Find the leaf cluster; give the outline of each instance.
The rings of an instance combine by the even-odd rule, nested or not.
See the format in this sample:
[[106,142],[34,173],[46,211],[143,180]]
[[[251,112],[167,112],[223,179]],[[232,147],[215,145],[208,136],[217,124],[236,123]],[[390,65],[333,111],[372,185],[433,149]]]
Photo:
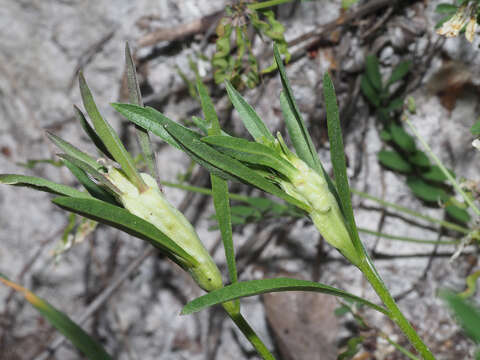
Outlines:
[[389,150],[381,150],[378,154],[378,160],[381,165],[399,174],[406,175],[406,184],[417,198],[431,205],[435,205],[441,202],[449,216],[462,223],[466,223],[471,219],[464,205],[453,199],[451,189],[447,184],[447,178],[437,165],[432,164],[425,152],[417,148],[415,138],[405,130],[398,116],[403,108],[404,100],[401,96],[397,96],[398,91],[392,91],[393,86],[400,87],[410,72],[411,63],[407,61],[399,63],[392,71],[391,75],[385,82],[382,78],[378,58],[374,55],[369,55],[366,59],[365,72],[362,77],[361,82],[362,93],[376,111],[376,116],[381,128],[380,137],[385,144],[389,146]]
[[216,29],[217,38],[216,43],[217,48],[212,58],[212,63],[214,70],[214,79],[216,83],[221,83],[227,80],[233,84],[237,88],[241,88],[245,86],[252,88],[259,84],[261,74],[270,72],[276,69],[275,63],[268,67],[262,70],[259,69],[258,61],[252,50],[253,37],[255,33],[261,38],[268,38],[276,44],[281,54],[285,55],[288,62],[290,55],[288,51],[288,46],[284,36],[285,29],[283,25],[276,19],[274,11],[266,9],[259,9],[257,10],[247,6],[246,2],[241,2],[226,8],[224,17],[220,19]]

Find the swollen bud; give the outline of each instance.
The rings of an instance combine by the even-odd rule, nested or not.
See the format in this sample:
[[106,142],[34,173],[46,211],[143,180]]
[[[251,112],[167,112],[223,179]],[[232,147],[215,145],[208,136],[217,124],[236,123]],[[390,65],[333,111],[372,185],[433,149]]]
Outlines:
[[280,181],[280,185],[286,193],[311,207],[309,214],[314,224],[324,238],[328,243],[336,248],[348,259],[354,264],[358,265],[362,258],[358,253],[355,247],[345,224],[344,218],[336,199],[329,189],[328,184],[324,177],[311,168],[294,154],[290,153],[282,155],[299,171],[294,172],[287,181]]
[[140,175],[147,186],[146,190],[141,192],[126,178],[122,172],[113,167],[109,167],[107,178],[122,192],[116,195],[125,208],[133,214],[147,221],[155,226],[198,262],[197,266],[190,266],[187,269],[200,287],[209,292],[223,287],[220,271],[207,251],[201,242],[193,227],[181,212],[180,212],[167,201],[161,192],[154,178],[145,173],[141,173]]

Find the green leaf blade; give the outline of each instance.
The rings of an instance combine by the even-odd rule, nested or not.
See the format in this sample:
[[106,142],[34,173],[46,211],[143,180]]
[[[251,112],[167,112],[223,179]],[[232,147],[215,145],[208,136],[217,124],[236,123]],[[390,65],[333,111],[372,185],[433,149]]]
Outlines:
[[282,158],[271,148],[263,144],[249,141],[241,138],[221,136],[209,136],[202,138],[202,141],[212,145],[218,146],[230,150],[227,153],[238,160],[246,162],[270,167],[271,168],[280,172],[286,176],[293,174],[296,170],[289,162]]
[[61,333],[79,350],[90,360],[110,360],[112,359],[100,344],[86,333],[83,329],[74,322],[64,313],[58,310],[46,301],[40,298],[28,290],[4,278],[0,277],[0,282],[12,288],[19,293],[21,293],[30,304]]
[[86,172],[77,166],[67,159],[63,159],[63,162],[72,173],[83,186],[89,194],[96,198],[109,203],[113,204],[117,204],[116,198],[106,191],[89,178]]
[[364,74],[361,79],[361,88],[363,95],[367,98],[370,103],[376,107],[380,107],[380,97],[377,91],[371,84],[366,75]]
[[196,264],[196,260],[182,249],[176,243],[157,228],[157,227],[124,209],[96,199],[82,199],[74,198],[61,197],[51,200],[57,205],[65,209],[96,221],[101,222],[119,229],[148,242],[164,251],[163,252],[178,264],[178,259],[170,255],[173,254],[191,264]]
[[404,151],[408,153],[412,153],[416,150],[415,141],[413,137],[409,134],[400,126],[392,123],[389,128],[389,132],[392,137],[393,142]]
[[228,192],[229,194],[227,181],[224,180],[215,175],[211,175],[212,191],[214,205],[217,219],[223,242],[229,274],[230,283],[236,283],[238,279],[233,241],[232,224],[232,217]]
[[367,56],[365,65],[366,75],[372,86],[378,91],[382,91],[383,86],[382,84],[382,80],[380,72],[380,68],[378,58],[374,55],[372,54]]
[[417,197],[427,202],[431,203],[435,203],[439,201],[446,201],[448,198],[448,196],[443,188],[434,186],[425,182],[419,178],[413,177],[409,177],[407,180],[407,185],[414,194]]
[[402,79],[409,73],[411,65],[411,61],[406,61],[399,63],[392,71],[392,73],[387,83],[387,87],[398,81]]
[[334,173],[335,181],[338,193],[340,207],[344,215],[350,235],[356,249],[358,253],[363,253],[363,246],[360,241],[356,225],[351,202],[351,194],[347,174],[346,164],[343,141],[342,133],[336,96],[334,87],[330,76],[326,73],[323,80],[323,87],[325,102],[327,117],[327,122],[328,134],[330,142],[330,152]]
[[114,194],[121,194],[121,192],[104,174],[104,173],[95,169],[88,164],[74,157],[67,154],[58,154],[58,156],[64,160],[66,160],[82,170],[89,174],[95,179],[101,183],[109,189]]
[[320,174],[325,173],[325,172],[321,164],[311,138],[308,132],[296,102],[286,74],[285,68],[276,44],[274,44],[274,56],[280,74],[284,96],[280,98],[282,107],[284,113],[288,131],[293,144],[298,156]]
[[127,119],[137,125],[153,133],[158,136],[164,141],[170,145],[178,149],[182,149],[180,145],[164,128],[162,119],[166,116],[158,112],[154,111],[150,108],[146,108],[131,104],[113,103],[111,105],[115,110],[121,114]]
[[65,185],[55,183],[51,181],[41,178],[29,176],[13,174],[0,174],[0,183],[17,186],[22,186],[31,187],[38,190],[51,193],[58,195],[62,195],[71,197],[82,198],[90,198],[90,195],[86,193]]
[[83,152],[68,142],[53,134],[47,131],[47,135],[50,140],[59,148],[69,155],[85,163],[86,163],[94,169],[99,171],[104,167],[93,158],[87,154]]
[[92,127],[88,122],[85,117],[83,113],[78,107],[74,105],[75,116],[80,123],[84,131],[87,135],[92,141],[100,152],[112,160],[114,160],[112,155],[111,155],[103,142]]
[[262,142],[262,137],[270,141],[274,141],[275,139],[266,126],[255,111],[245,100],[231,84],[227,80],[226,85],[227,92],[230,99],[235,108],[238,112],[244,124],[248,131],[257,142]]
[[[129,102],[139,106],[143,106],[143,102],[135,66],[128,42],[127,42],[125,46],[126,73],[127,81],[127,85],[129,96]],[[156,164],[151,142],[149,136],[148,131],[136,125],[135,129],[138,141],[147,166],[148,171],[153,178],[156,178]]]
[[220,125],[216,111],[210,96],[209,95],[207,89],[198,76],[197,77],[196,86],[197,90],[200,100],[202,109],[205,117],[206,123],[206,127],[210,129],[213,132],[212,135],[220,135],[221,133]]
[[449,306],[455,315],[462,327],[469,336],[478,344],[480,344],[480,309],[472,304],[472,303],[449,291],[441,291],[440,296]]
[[391,170],[398,171],[404,173],[410,173],[413,169],[411,165],[405,160],[403,158],[399,153],[395,151],[381,150],[377,156],[380,164]]
[[136,169],[133,158],[127,151],[113,128],[103,118],[99,112],[89,88],[81,72],[79,75],[79,80],[81,96],[86,110],[93,124],[98,135],[114,158],[121,166],[129,180],[141,191],[146,189],[146,185]]
[[480,134],[480,120],[478,121],[471,127],[470,132],[475,136],[479,136]]
[[272,279],[252,280],[251,281],[239,282],[211,292],[188,303],[182,310],[182,314],[190,314],[201,310],[208,307],[228,301],[251,296],[272,292],[297,291],[305,291],[325,293],[359,302],[385,314],[389,314],[387,310],[366,300],[341,290],[319,283],[303,280],[287,278],[276,278]]
[[[228,182],[212,173],[211,174],[212,196],[217,220],[223,242],[229,277],[231,283],[236,283],[238,279],[233,240],[232,223],[232,217],[229,197]],[[219,121],[212,101],[205,86],[201,81],[200,77],[197,75],[197,88],[202,108],[206,121],[206,129],[208,134],[214,136],[223,137]],[[238,301],[235,304],[236,311],[239,311],[240,305]]]

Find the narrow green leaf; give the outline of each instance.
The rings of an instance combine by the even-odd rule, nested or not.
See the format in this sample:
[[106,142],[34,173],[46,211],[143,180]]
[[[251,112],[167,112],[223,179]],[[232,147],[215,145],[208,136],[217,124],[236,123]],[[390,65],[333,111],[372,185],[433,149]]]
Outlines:
[[237,91],[228,81],[225,84],[228,95],[231,101],[235,108],[238,112],[244,124],[248,131],[254,139],[258,142],[262,142],[263,138],[270,141],[274,141],[275,139],[266,126],[254,110]]
[[108,179],[102,172],[98,171],[92,167],[88,164],[78,159],[67,154],[58,154],[59,157],[68,161],[84,171],[89,174],[95,179],[104,185],[115,194],[121,194],[121,191],[112,183]]
[[102,188],[89,178],[86,172],[68,160],[63,158],[64,163],[67,167],[77,179],[92,196],[96,198],[107,202],[115,205],[117,202],[114,196],[113,196]]
[[454,205],[446,205],[445,209],[449,216],[458,221],[462,223],[467,223],[469,222],[471,218],[469,214],[466,210]]
[[274,44],[274,54],[276,63],[280,74],[284,95],[280,97],[281,106],[283,102],[282,110],[284,114],[288,132],[293,145],[299,157],[320,174],[326,174],[321,164],[311,138],[308,132],[293,95],[293,92],[289,84],[284,65],[276,44]]
[[[139,85],[135,66],[128,42],[127,42],[125,46],[126,69],[128,93],[129,93],[129,102],[139,106],[143,106],[142,96]],[[135,126],[136,133],[140,146],[143,155],[147,166],[148,171],[153,178],[157,178],[156,164],[151,142],[149,136],[148,131],[138,126]]]
[[458,321],[467,334],[478,344],[480,344],[480,309],[472,304],[472,303],[451,292],[447,291],[440,292],[440,296],[449,306],[454,313]]
[[392,136],[389,132],[385,130],[381,130],[379,135],[381,139],[382,140],[386,142],[390,141],[392,140]]
[[457,6],[453,4],[441,3],[442,4],[438,4],[435,10],[435,12],[442,14],[449,14],[449,15],[453,14],[457,12],[458,8]]
[[83,152],[71,144],[57,136],[47,131],[47,135],[52,142],[59,148],[69,155],[87,164],[94,169],[98,171],[104,169],[104,166],[99,163],[93,158],[89,155]]
[[372,54],[367,56],[365,64],[366,75],[368,79],[373,86],[377,91],[381,91],[383,86],[382,85],[382,81],[381,77],[379,64],[378,59],[375,55]]
[[377,92],[371,84],[366,75],[364,74],[361,79],[361,89],[363,94],[371,104],[378,108],[379,106],[380,108],[380,98]]
[[344,216],[353,242],[358,252],[364,251],[360,240],[355,222],[351,200],[350,186],[348,181],[345,157],[342,133],[337,102],[334,86],[328,73],[325,73],[323,80],[323,89],[326,109],[328,134],[330,143],[330,154],[334,172],[335,182],[338,192],[340,202],[339,204]]
[[387,87],[394,83],[402,79],[409,73],[411,65],[411,61],[406,61],[399,63],[392,71],[391,75],[387,83]]
[[143,106],[143,103],[140,89],[139,84],[137,79],[137,75],[135,66],[128,42],[126,42],[125,47],[125,57],[126,67],[127,83],[129,98],[129,102],[139,106]]
[[46,301],[38,297],[33,293],[17,284],[10,281],[4,278],[0,277],[0,282],[10,287],[19,293],[23,295],[26,300],[47,320],[75,346],[79,350],[90,360],[110,360],[112,359],[100,344],[90,336],[64,313],[58,310]]
[[228,193],[228,185],[226,181],[214,175],[211,176],[213,198],[216,215],[222,238],[226,257],[229,274],[230,283],[236,283],[238,280],[235,258],[235,253],[233,244],[232,225],[232,218]]
[[282,158],[271,148],[263,144],[246,140],[241,138],[220,136],[209,136],[202,138],[202,141],[212,145],[218,146],[231,151],[224,152],[241,161],[260,165],[267,166],[283,174],[288,177],[297,171],[289,162]]
[[409,177],[407,180],[407,185],[414,194],[419,198],[427,202],[437,202],[440,200],[447,200],[448,196],[445,191],[441,188],[433,186],[425,182],[418,178],[414,177]]
[[[211,173],[212,194],[216,217],[221,234],[229,275],[230,283],[236,283],[238,279],[232,230],[232,217],[229,197],[229,193],[227,181]],[[219,121],[214,106],[206,88],[202,82],[199,76],[197,76],[197,89],[201,103],[201,105],[206,121],[206,130],[209,135],[221,136],[221,130]],[[234,303],[236,313],[240,311],[240,304],[238,301]]]
[[431,165],[430,161],[427,155],[422,151],[418,150],[410,156],[408,160],[413,164],[417,166],[427,168],[431,166]]
[[164,141],[170,145],[178,149],[182,149],[180,145],[163,127],[161,120],[164,116],[164,115],[150,108],[145,108],[130,104],[112,103],[111,106],[117,111],[130,121],[153,133],[158,136]]
[[412,166],[405,160],[403,158],[398,152],[394,151],[381,150],[377,155],[379,160],[380,164],[392,170],[407,173],[412,171]]
[[389,128],[389,131],[392,137],[393,142],[400,148],[404,151],[408,153],[412,153],[416,150],[415,141],[413,137],[409,134],[400,126],[396,124],[392,123]]
[[125,209],[96,199],[82,199],[63,197],[59,197],[51,200],[57,205],[67,210],[78,214],[93,220],[112,226],[148,242],[154,246],[164,251],[166,255],[180,265],[179,258],[192,266],[198,263],[195,259],[181,248],[171,239],[152,224],[131,213]]
[[[423,179],[430,181],[441,182],[443,182],[447,180],[447,178],[440,168],[438,166],[434,165],[430,167],[430,168],[427,172],[423,172],[421,175]],[[455,175],[451,172],[454,177]]]
[[403,97],[396,97],[398,98],[391,99],[387,107],[387,111],[388,113],[392,112],[396,110],[400,110],[403,108],[404,102],[405,102]]
[[472,135],[476,136],[480,135],[480,120],[478,121],[471,127],[470,131],[472,134]]
[[192,122],[197,126],[198,130],[199,128],[206,136],[208,132],[207,126],[208,128],[207,122],[202,118],[196,116],[192,116]]
[[195,299],[187,304],[182,310],[182,314],[190,314],[211,306],[235,299],[273,292],[296,291],[304,291],[324,293],[352,300],[370,307],[384,314],[388,315],[389,311],[380,306],[374,304],[366,300],[349,293],[324,284],[303,280],[287,278],[275,278],[271,279],[254,280],[236,283],[214,291]]
[[206,123],[206,128],[214,132],[215,135],[220,135],[220,126],[218,118],[212,101],[205,86],[202,82],[200,78],[201,77],[197,77],[196,85],[200,100],[202,109],[205,117]]
[[51,181],[41,178],[21,175],[13,174],[0,174],[0,183],[17,186],[24,186],[34,188],[34,189],[59,195],[63,195],[71,197],[82,198],[90,198],[90,195],[84,192],[77,190],[74,188],[60,184],[55,183]]
[[113,156],[109,152],[102,140],[98,136],[95,131],[88,122],[85,117],[82,111],[78,107],[74,105],[74,109],[76,118],[77,118],[86,134],[87,134],[92,141],[100,152],[112,160],[114,160]]
[[79,78],[80,90],[84,106],[89,116],[92,121],[98,136],[100,137],[108,150],[119,164],[129,180],[141,191],[147,188],[147,187],[135,167],[134,160],[125,148],[120,139],[114,130],[103,118],[99,112],[95,103],[92,95],[84,78],[82,73],[80,71]]

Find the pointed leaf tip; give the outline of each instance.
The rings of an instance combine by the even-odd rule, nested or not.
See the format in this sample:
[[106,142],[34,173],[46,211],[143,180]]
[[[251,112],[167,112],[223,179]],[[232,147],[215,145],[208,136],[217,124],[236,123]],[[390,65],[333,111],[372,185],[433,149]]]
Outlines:
[[79,82],[81,95],[84,106],[95,128],[97,134],[105,145],[114,158],[121,166],[128,178],[140,191],[144,191],[147,187],[137,170],[133,159],[124,146],[118,135],[109,123],[103,119],[96,105],[91,92],[86,83],[82,73],[80,71],[79,76]]

